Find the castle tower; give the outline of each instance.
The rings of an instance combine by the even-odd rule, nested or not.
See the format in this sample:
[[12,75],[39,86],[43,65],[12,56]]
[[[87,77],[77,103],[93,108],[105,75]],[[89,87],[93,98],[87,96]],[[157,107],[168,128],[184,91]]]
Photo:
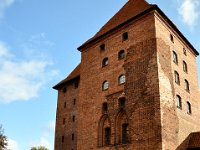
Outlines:
[[198,111],[200,106],[199,97],[197,74],[196,58],[199,54],[196,50],[177,28],[169,18],[160,10],[158,6],[149,4],[144,0],[129,0],[94,36],[78,48],[82,56],[81,62],[73,72],[65,79],[53,87],[58,90],[58,99],[56,123],[55,146],[55,150],[87,150],[91,149],[108,150],[162,150],[185,149],[189,148],[200,147],[200,133],[200,114]]

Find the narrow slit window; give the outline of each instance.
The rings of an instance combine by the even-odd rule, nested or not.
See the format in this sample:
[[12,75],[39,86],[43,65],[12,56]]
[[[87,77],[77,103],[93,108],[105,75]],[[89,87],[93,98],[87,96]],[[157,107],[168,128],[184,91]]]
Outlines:
[[187,73],[188,71],[187,64],[184,60],[183,62],[183,71]]
[[175,51],[173,51],[173,62],[177,64],[178,64],[178,57]]
[[102,112],[103,114],[107,114],[108,109],[108,105],[105,101],[105,103],[103,103],[102,108]]
[[175,84],[176,82],[179,86],[180,84],[180,80],[179,75],[177,71],[174,72],[175,76]]
[[190,90],[189,83],[185,78],[185,90],[189,92]]
[[121,108],[125,108],[125,98],[120,98],[119,101],[119,107]]
[[182,101],[180,96],[178,95],[176,95],[176,102],[177,108],[182,109]]
[[187,102],[187,113],[190,114],[192,113],[191,106],[190,102]]

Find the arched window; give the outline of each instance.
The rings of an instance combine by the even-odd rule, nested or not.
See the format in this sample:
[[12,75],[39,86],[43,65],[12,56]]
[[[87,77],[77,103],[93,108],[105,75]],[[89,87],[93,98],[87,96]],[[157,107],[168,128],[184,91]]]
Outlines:
[[183,71],[187,73],[188,72],[187,65],[187,64],[184,60],[183,63]]
[[173,51],[173,62],[177,64],[178,64],[178,57],[175,51]]
[[178,108],[182,109],[182,104],[181,97],[178,95],[176,95],[176,104]]
[[122,34],[122,37],[123,41],[128,40],[128,32],[126,32]]
[[185,78],[185,90],[188,91],[190,90],[189,83]]
[[174,72],[175,76],[175,83],[180,84],[180,82],[179,75],[177,71]]
[[104,81],[102,86],[102,90],[107,90],[109,87],[109,82],[108,81]]
[[105,103],[103,103],[102,108],[102,112],[103,114],[107,114],[108,109],[108,105],[105,101]]
[[125,51],[124,50],[120,50],[118,53],[118,58],[119,60],[125,58]]
[[120,98],[119,101],[119,108],[125,108],[125,98]]
[[192,113],[191,106],[190,102],[187,101],[187,113],[190,114]]
[[104,67],[108,65],[109,61],[107,57],[103,59],[102,63],[102,67]]
[[123,74],[119,76],[118,80],[119,84],[124,84],[126,81],[125,75]]

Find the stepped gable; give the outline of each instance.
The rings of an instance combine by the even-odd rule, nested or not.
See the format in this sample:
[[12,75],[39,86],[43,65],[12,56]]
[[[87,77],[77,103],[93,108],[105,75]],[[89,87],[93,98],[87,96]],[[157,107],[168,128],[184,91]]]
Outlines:
[[103,35],[109,31],[122,24],[132,18],[136,16],[153,6],[155,6],[148,3],[144,0],[129,0],[112,18],[98,31],[95,35],[81,46],[78,48],[80,51],[81,47],[82,47],[99,37]]
[[62,85],[67,82],[71,81],[71,80],[80,76],[80,70],[81,64],[79,64],[68,76],[68,77],[63,80],[53,87],[55,89],[57,89]]

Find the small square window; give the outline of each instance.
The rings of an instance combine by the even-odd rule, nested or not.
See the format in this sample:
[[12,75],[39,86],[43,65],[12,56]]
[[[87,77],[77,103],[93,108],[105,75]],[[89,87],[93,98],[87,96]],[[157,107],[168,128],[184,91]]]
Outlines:
[[74,83],[74,88],[77,89],[79,85],[79,82],[78,81]]
[[105,44],[101,44],[100,47],[100,51],[104,51],[105,49]]
[[122,34],[122,37],[123,41],[128,40],[128,32],[126,32]]

